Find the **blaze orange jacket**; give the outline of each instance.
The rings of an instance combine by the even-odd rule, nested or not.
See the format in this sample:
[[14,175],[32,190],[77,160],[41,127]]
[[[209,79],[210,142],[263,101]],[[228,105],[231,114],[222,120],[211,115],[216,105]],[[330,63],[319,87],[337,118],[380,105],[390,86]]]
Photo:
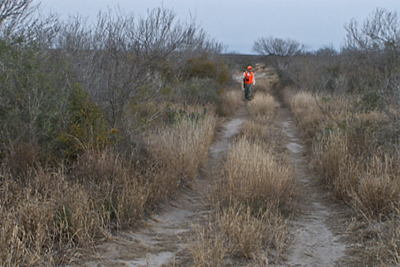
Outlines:
[[254,78],[254,73],[251,71],[249,75],[248,71],[245,71],[244,76],[244,82],[247,84],[253,84]]

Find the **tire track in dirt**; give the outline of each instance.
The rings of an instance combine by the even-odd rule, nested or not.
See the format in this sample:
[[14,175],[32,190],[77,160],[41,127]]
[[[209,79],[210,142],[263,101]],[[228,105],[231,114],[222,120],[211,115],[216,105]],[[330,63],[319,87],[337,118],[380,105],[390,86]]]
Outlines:
[[287,107],[280,107],[278,111],[278,119],[284,135],[286,148],[290,151],[289,157],[295,169],[295,175],[301,187],[301,198],[304,203],[300,203],[301,210],[299,216],[292,221],[292,242],[288,249],[287,259],[283,266],[340,266],[346,252],[346,244],[341,241],[340,228],[340,220],[342,213],[340,206],[333,203],[329,200],[328,193],[319,183],[318,179],[307,160],[307,150],[300,137],[301,135],[294,122]]

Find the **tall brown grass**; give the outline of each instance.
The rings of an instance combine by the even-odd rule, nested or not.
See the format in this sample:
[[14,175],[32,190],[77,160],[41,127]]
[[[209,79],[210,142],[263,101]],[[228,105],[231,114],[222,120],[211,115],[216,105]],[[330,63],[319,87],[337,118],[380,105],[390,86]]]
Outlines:
[[[330,188],[337,198],[352,207],[358,216],[349,230],[353,232],[358,242],[362,242],[366,246],[359,249],[363,255],[361,262],[366,265],[396,263],[400,262],[398,247],[400,243],[396,238],[400,229],[398,224],[400,199],[399,189],[400,185],[400,159],[397,152],[397,137],[396,127],[383,111],[362,109],[363,104],[358,96],[337,97],[330,95],[319,94],[319,101],[313,100],[310,93],[289,91],[289,97],[285,97],[295,115],[297,123],[301,126],[305,135],[311,138],[313,149],[312,158],[314,166],[321,175],[322,179]],[[391,107],[387,107],[392,114],[396,114]]]
[[190,184],[196,177],[200,168],[204,165],[207,157],[209,147],[213,139],[217,120],[210,110],[210,115],[195,122],[187,119],[183,119],[171,125],[161,125],[152,132],[146,139],[148,146],[147,150],[155,161],[164,175],[159,177],[160,179],[154,180],[152,183],[155,189],[154,195],[159,196],[170,197],[174,195],[179,187]]
[[266,267],[270,262],[278,262],[283,253],[283,250],[288,241],[288,229],[281,217],[272,210],[268,209],[255,215],[249,207],[238,205],[225,208],[218,212],[210,219],[209,226],[198,230],[197,234],[198,240],[190,246],[190,251],[193,256],[194,262],[194,266],[226,266],[230,264],[234,258],[240,258],[252,260]]
[[[216,117],[212,108],[203,118],[195,121],[183,120],[172,124],[159,125],[147,139],[148,144],[141,144],[142,151],[131,149],[132,154],[121,154],[110,148],[102,150],[85,150],[71,166],[62,165],[59,170],[47,170],[36,167],[34,149],[27,157],[24,151],[30,151],[27,146],[19,145],[13,147],[13,152],[0,171],[0,266],[55,266],[64,265],[77,260],[88,251],[94,249],[97,243],[111,238],[111,232],[127,226],[138,226],[145,211],[150,212],[162,201],[174,196],[181,186],[188,186],[204,163],[216,126]],[[185,107],[190,112],[201,107]],[[24,165],[17,165],[19,158]]]
[[349,99],[341,98],[336,98],[330,95],[313,94],[309,92],[301,90],[297,91],[292,88],[284,88],[284,100],[289,106],[293,114],[297,124],[302,131],[304,137],[310,140],[314,138],[317,133],[331,127],[332,125],[339,124],[346,120],[351,114],[349,110],[350,103]]
[[274,98],[274,97],[269,94],[261,92],[255,94],[254,98],[250,103],[249,101],[248,110],[252,118],[252,121],[262,124],[270,124],[272,123],[274,119],[276,114],[276,110],[279,106],[279,105]]
[[256,143],[263,147],[266,150],[275,155],[280,149],[279,148],[283,141],[283,135],[281,131],[276,126],[274,121],[270,122],[269,121],[270,125],[261,124],[253,121],[244,121],[241,128],[240,132],[237,137],[243,137],[251,143]]
[[221,101],[218,106],[217,109],[217,113],[222,116],[232,116],[239,106],[242,100],[243,96],[243,95],[242,91],[236,90],[227,90],[222,94]]
[[252,143],[242,136],[229,150],[226,161],[223,168],[220,181],[217,186],[217,193],[219,201],[228,206],[237,203],[251,207],[254,212],[267,207],[272,204],[278,206],[290,205],[295,191],[295,184],[293,170],[288,166],[278,161],[274,155],[263,148],[264,147],[256,142]]

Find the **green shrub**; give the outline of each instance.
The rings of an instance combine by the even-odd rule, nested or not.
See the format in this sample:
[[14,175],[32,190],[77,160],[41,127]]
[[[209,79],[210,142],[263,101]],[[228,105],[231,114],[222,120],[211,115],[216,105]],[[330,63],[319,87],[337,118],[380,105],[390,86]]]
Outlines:
[[101,108],[90,99],[89,95],[78,83],[73,86],[69,101],[69,123],[64,131],[60,134],[60,141],[66,146],[65,151],[65,156],[74,158],[77,154],[86,149],[103,149],[110,141],[108,130],[108,126]]
[[360,104],[361,108],[364,112],[368,112],[376,110],[381,110],[384,108],[384,104],[385,105],[383,96],[378,92],[376,91],[366,91],[368,92],[364,92],[362,96],[362,100]]
[[165,121],[170,124],[178,123],[183,120],[189,121],[195,124],[200,120],[204,120],[205,116],[206,116],[207,110],[205,107],[202,114],[201,114],[197,112],[186,112],[185,110],[181,109],[177,112],[170,108],[167,108],[166,113],[166,117]]
[[187,75],[189,79],[195,78],[202,79],[211,79],[215,82],[221,85],[228,81],[230,75],[229,70],[225,63],[217,61],[217,62],[212,61],[205,56],[195,58],[188,60],[188,64]]
[[184,82],[179,86],[179,90],[180,94],[183,98],[189,102],[194,103],[198,103],[203,104],[211,102],[212,103],[218,103],[220,100],[220,92],[222,91],[220,85],[216,84],[213,80],[208,78],[204,79],[193,78],[191,80]]
[[35,45],[15,43],[11,44],[4,42],[0,42],[0,90],[0,119],[2,123],[0,125],[0,149],[2,157],[6,157],[10,152],[9,150],[10,144],[18,145],[22,143],[38,143],[39,151],[39,160],[48,161],[58,148],[59,144],[58,137],[68,113],[66,102],[69,92],[67,78],[68,67],[65,60],[58,57],[53,58],[50,52],[39,49]]

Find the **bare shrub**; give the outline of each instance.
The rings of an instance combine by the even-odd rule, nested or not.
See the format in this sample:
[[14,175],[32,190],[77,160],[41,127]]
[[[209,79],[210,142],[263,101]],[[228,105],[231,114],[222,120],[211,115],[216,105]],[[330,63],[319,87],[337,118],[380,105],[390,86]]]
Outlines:
[[214,82],[211,78],[206,78],[202,79],[194,78],[184,82],[179,85],[178,89],[179,95],[183,96],[186,101],[190,101],[192,103],[198,103],[203,104],[212,103],[217,104],[220,100],[220,94],[223,88],[219,84]]
[[296,56],[304,54],[307,50],[307,47],[304,45],[299,43],[298,41],[287,38],[288,39],[275,38],[271,36],[267,38],[260,38],[254,42],[253,50],[260,55],[265,56],[269,64],[271,64],[279,76],[280,82],[286,85],[293,83],[288,71],[293,60]]
[[270,37],[268,38],[260,38],[254,43],[253,50],[261,55],[274,55],[283,57],[296,55],[306,52],[307,47],[301,44],[295,40],[289,39],[283,40],[285,39],[277,38]]
[[216,62],[208,58],[204,55],[196,58],[192,58],[188,60],[188,65],[186,71],[187,71],[187,75],[189,79],[195,78],[204,79],[209,78],[207,79],[212,79],[217,83],[221,85],[229,80],[229,70],[225,63],[221,62]]

